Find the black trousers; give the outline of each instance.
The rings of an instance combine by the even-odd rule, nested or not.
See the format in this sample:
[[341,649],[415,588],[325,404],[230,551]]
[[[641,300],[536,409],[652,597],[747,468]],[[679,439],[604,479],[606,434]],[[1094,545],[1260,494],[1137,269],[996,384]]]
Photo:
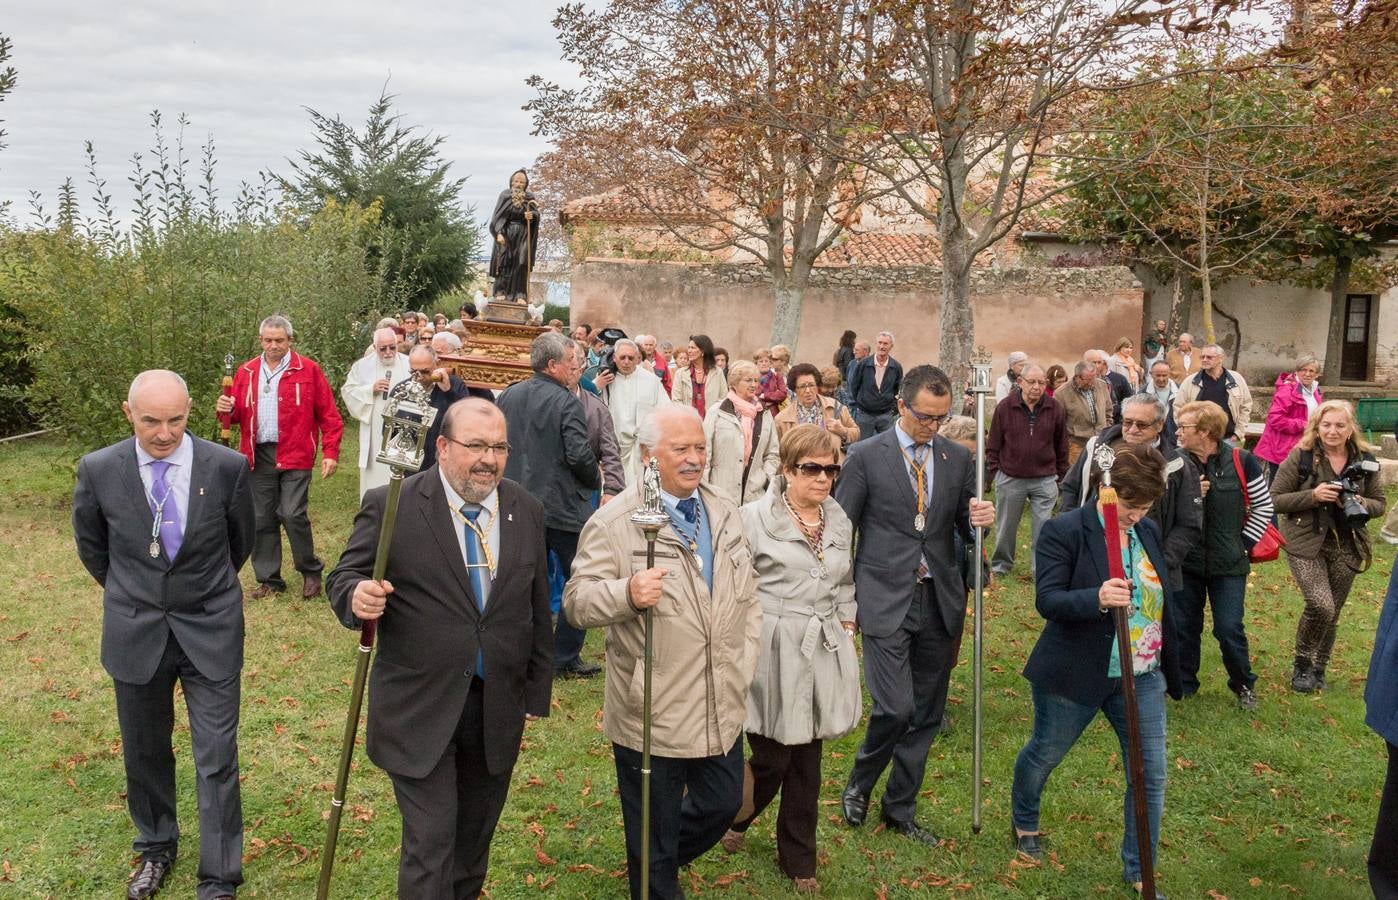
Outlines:
[[882,801],[883,815],[901,823],[913,819],[931,744],[942,725],[951,671],[955,664],[960,634],[952,634],[943,619],[931,582],[919,583],[903,623],[892,635],[880,638],[865,634],[863,644],[865,681],[873,704],[864,741],[858,750],[848,784],[867,797],[885,768],[892,764]]
[[1376,900],[1395,900],[1398,896],[1398,746],[1388,742],[1388,766],[1368,861],[1369,880]]
[[144,859],[175,860],[180,832],[176,817],[176,777],[172,740],[175,685],[178,681],[183,690],[189,717],[199,811],[199,855],[197,895],[201,900],[234,892],[243,880],[241,870],[243,835],[237,747],[240,695],[240,674],[218,682],[204,678],[187,658],[174,635],[170,634],[152,679],[143,685],[114,680],[117,711],[126,773],[128,809],[139,836],[132,847]]
[[[580,654],[585,642],[586,630],[574,626],[567,620],[565,612],[560,605],[555,624],[555,669],[566,668],[580,663]],[[571,577],[572,564],[577,552],[579,533],[552,528],[546,528],[546,542],[548,549],[556,555],[565,581]]]
[[797,745],[786,745],[759,734],[747,733],[751,753],[749,763],[753,776],[753,813],[732,826],[734,831],[744,832],[780,791],[781,797],[776,824],[776,834],[779,868],[791,879],[815,877],[817,864],[816,834],[818,821],[818,803],[821,784],[820,767],[823,742],[819,740]]
[[294,566],[302,575],[319,575],[325,566],[315,554],[310,520],[308,514],[308,496],[312,470],[278,470],[276,466],[276,443],[256,444],[252,483],[256,528],[252,558],[254,573],[258,582],[282,591],[287,586],[280,572],[282,556],[280,530],[285,529],[291,547]]
[[[690,758],[651,757],[650,900],[673,900],[678,894],[678,870],[714,847],[733,822],[742,801],[743,763],[741,738],[722,756]],[[640,900],[641,788],[641,752],[613,743],[613,747],[624,823],[630,895],[633,900]]]
[[420,780],[390,773],[402,820],[402,840],[399,866],[398,897],[416,900],[459,900],[478,897],[486,877],[490,842],[507,798],[511,771],[490,775],[486,767],[483,707],[483,682],[474,678],[453,737],[435,768]]

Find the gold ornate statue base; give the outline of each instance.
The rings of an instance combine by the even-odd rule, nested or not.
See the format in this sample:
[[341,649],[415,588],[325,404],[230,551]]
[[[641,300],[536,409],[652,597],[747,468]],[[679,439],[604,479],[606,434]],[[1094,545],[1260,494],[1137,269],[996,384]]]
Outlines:
[[[442,363],[452,368],[455,374],[472,387],[500,390],[515,382],[527,379],[533,375],[529,362],[532,340],[545,328],[527,325],[527,317],[518,321],[492,321],[514,303],[492,302],[487,308],[490,319],[464,321],[468,336],[465,349],[458,355],[443,354],[439,358]],[[520,311],[526,309],[521,302]]]

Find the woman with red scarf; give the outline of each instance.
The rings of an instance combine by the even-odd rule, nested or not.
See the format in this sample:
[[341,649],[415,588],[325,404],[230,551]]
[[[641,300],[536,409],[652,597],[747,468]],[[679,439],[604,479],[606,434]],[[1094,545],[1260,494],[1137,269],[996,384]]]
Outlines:
[[727,379],[723,371],[717,364],[713,342],[707,335],[697,334],[690,337],[688,348],[688,365],[677,370],[674,376],[672,397],[675,402],[693,407],[703,418],[710,407],[715,406],[728,394]]
[[777,474],[779,461],[779,444],[773,416],[764,409],[756,396],[759,375],[756,364],[740,359],[730,365],[731,387],[721,402],[715,397],[706,415],[704,425],[707,447],[707,471],[704,478],[715,491],[736,505],[741,505],[763,495],[771,477]]

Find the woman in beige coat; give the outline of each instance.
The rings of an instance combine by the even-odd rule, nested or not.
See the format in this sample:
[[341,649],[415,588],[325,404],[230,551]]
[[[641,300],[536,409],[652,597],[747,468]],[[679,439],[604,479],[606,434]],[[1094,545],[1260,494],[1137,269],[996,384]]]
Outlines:
[[724,369],[718,366],[714,345],[707,335],[699,334],[691,337],[687,350],[688,365],[676,366],[671,394],[674,402],[695,408],[702,419],[723,400],[729,389]]
[[707,467],[704,480],[718,493],[738,506],[762,496],[771,477],[776,474],[779,460],[777,433],[771,413],[764,410],[756,396],[759,374],[755,364],[745,359],[731,362],[727,397],[711,399],[704,423],[707,448]]
[[752,554],[763,623],[757,668],[748,696],[747,730],[753,809],[743,810],[722,843],[727,851],[740,850],[746,830],[779,792],[783,793],[776,823],[779,866],[799,893],[818,893],[816,836],[822,740],[842,737],[857,725],[861,712],[859,669],[854,647],[855,607],[852,567],[852,525],[830,493],[838,467],[839,442],[830,431],[810,424],[795,426],[781,445],[782,470],[763,497],[741,508],[744,528]]
[[791,368],[786,377],[791,399],[775,416],[775,424],[779,441],[783,439],[790,430],[800,424],[815,424],[832,433],[841,440],[842,446],[859,439],[858,428],[845,412],[842,417],[837,411],[837,401],[820,393],[820,371],[808,363],[799,363]]

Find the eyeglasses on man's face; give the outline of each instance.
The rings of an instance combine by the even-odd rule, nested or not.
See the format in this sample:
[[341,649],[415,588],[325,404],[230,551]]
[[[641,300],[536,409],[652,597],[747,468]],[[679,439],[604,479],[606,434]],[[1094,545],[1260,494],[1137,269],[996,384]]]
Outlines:
[[477,440],[464,442],[442,435],[450,442],[459,445],[474,455],[483,455],[488,451],[502,456],[508,454],[512,446],[507,442],[489,443]]
[[1157,423],[1154,419],[1149,421],[1124,418],[1122,420],[1123,430],[1132,430],[1147,431],[1153,429]]
[[909,405],[904,404],[904,408],[911,414],[916,421],[923,424],[940,426],[946,424],[954,417],[954,413],[950,412],[941,415],[935,414],[925,414],[918,411]]

